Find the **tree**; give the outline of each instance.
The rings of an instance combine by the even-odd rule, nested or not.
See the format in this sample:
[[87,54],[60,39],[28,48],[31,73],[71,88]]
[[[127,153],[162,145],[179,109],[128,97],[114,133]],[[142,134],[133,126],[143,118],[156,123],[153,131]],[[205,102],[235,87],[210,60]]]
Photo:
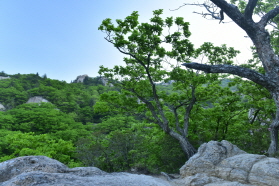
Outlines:
[[[278,140],[279,118],[279,70],[279,58],[274,51],[271,45],[270,36],[269,32],[266,29],[268,22],[277,23],[271,20],[275,19],[278,20],[279,8],[276,3],[270,4],[269,8],[264,11],[259,12],[259,10],[264,4],[264,2],[258,2],[258,0],[249,0],[247,4],[245,1],[239,1],[240,8],[223,0],[210,0],[213,4],[221,9],[221,12],[223,12],[233,20],[238,26],[244,30],[252,41],[256,50],[256,52],[261,62],[264,69],[264,73],[261,73],[255,70],[239,66],[235,66],[226,64],[214,65],[209,65],[197,63],[185,63],[184,66],[191,69],[201,70],[207,73],[227,73],[236,75],[250,80],[260,85],[268,90],[272,96],[276,106],[276,114],[270,126],[271,130],[271,142],[268,151],[269,155],[274,155],[278,150]],[[261,18],[259,22],[255,23],[252,17],[254,10],[261,14]],[[218,19],[222,17],[216,17],[216,12],[209,11],[209,14]],[[205,3],[203,5],[208,11],[211,6]],[[232,2],[236,3],[237,1],[233,0]],[[277,24],[274,25],[278,28]]]
[[1,155],[0,162],[4,161],[21,156],[40,155],[48,156],[48,157],[56,159],[66,164],[71,164],[69,163],[73,161],[75,148],[71,141],[65,141],[61,139],[54,139],[51,135],[47,134],[36,135],[32,132],[28,133],[23,133],[19,131],[8,131],[0,129],[1,134],[0,153]]
[[[239,77],[235,77],[230,83],[230,85],[235,87],[242,96],[242,102],[236,101],[242,104],[242,109],[244,109],[245,116],[242,120],[244,121],[248,119],[245,125],[247,130],[250,132],[246,135],[242,132],[241,136],[235,134],[231,134],[239,137],[235,138],[235,139],[239,138],[241,143],[237,143],[234,139],[229,140],[235,144],[239,147],[250,153],[266,153],[270,143],[269,142],[270,136],[269,127],[271,123],[271,119],[275,116],[274,110],[276,109],[272,96],[268,91],[261,86],[251,81],[243,79]],[[243,130],[243,128],[239,130]]]
[[54,105],[50,103],[30,103],[26,104],[23,104],[17,107],[6,112],[0,114],[1,118],[0,119],[0,129],[6,129],[14,131],[29,132],[33,132],[37,135],[38,134],[50,134],[54,137],[58,139],[60,138],[64,140],[69,140],[76,141],[79,137],[86,136],[90,134],[90,129],[89,131],[90,126],[84,125],[78,122],[75,122],[74,118],[71,114],[67,114],[60,111],[60,110],[56,109]]
[[120,115],[108,117],[101,123],[94,125],[94,134],[87,138],[80,138],[76,144],[77,148],[77,152],[76,157],[87,166],[96,166],[105,171],[111,172],[120,171],[129,171],[133,169],[137,170],[137,173],[158,173],[162,171],[173,172],[177,172],[181,165],[185,163],[186,158],[183,153],[179,145],[174,138],[162,132],[160,128],[155,124],[145,123],[141,121],[135,120],[132,116],[128,117]]
[[47,75],[45,73],[42,77],[43,79],[47,79]]
[[9,76],[3,71],[1,71],[0,74],[0,76],[5,76],[3,77]]
[[[150,23],[138,23],[138,13],[134,12],[124,20],[116,20],[117,26],[112,23],[111,19],[104,20],[99,28],[106,33],[105,39],[112,44],[122,53],[128,56],[124,58],[127,66],[115,66],[112,70],[101,66],[99,73],[109,79],[114,86],[121,89],[118,91],[111,91],[101,95],[101,101],[97,102],[93,109],[104,111],[108,111],[113,113],[132,114],[151,123],[156,123],[165,133],[178,140],[185,154],[189,158],[196,153],[196,150],[190,142],[188,138],[188,131],[191,120],[191,113],[195,105],[204,103],[208,97],[206,89],[210,89],[212,86],[203,86],[217,80],[217,75],[210,75],[191,70],[186,70],[182,69],[177,65],[173,65],[168,62],[172,59],[181,62],[186,62],[192,57],[196,57],[204,53],[209,49],[216,56],[220,56],[220,62],[226,61],[235,56],[238,52],[224,45],[221,47],[215,47],[209,43],[205,43],[201,48],[195,51],[188,38],[190,34],[188,27],[190,23],[184,22],[183,18],[179,17],[175,19],[169,17],[164,20],[160,17],[162,10],[154,10],[154,17],[150,19]],[[173,93],[158,89],[158,82],[171,83],[173,87]],[[174,24],[178,29],[171,33]],[[171,48],[167,51],[165,48]]]

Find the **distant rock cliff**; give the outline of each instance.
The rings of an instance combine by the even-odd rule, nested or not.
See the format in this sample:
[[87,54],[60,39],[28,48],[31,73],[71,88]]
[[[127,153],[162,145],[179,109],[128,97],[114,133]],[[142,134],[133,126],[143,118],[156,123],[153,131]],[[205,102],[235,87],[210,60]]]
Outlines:
[[8,77],[6,77],[0,76],[0,80],[6,79],[10,79],[9,75]]
[[89,77],[89,76],[85,74],[83,75],[77,76],[77,78],[72,82],[75,83],[83,83],[89,85],[87,84],[92,85],[94,85],[101,84],[105,86],[113,86],[113,85],[108,83],[108,79],[104,77],[99,76],[97,77]]
[[0,103],[0,111],[5,111],[7,109],[4,107],[5,106]]
[[45,102],[49,102],[49,101],[40,96],[36,96],[34,97],[28,98],[30,99],[26,102],[29,103],[38,103]]
[[[104,77],[100,77],[100,79],[103,85],[106,86],[108,85],[108,79]],[[111,83],[110,86],[113,86]]]
[[88,77],[89,79],[89,76],[85,74],[83,75],[77,76],[76,80],[74,80],[74,82],[79,83],[83,83],[85,78]]

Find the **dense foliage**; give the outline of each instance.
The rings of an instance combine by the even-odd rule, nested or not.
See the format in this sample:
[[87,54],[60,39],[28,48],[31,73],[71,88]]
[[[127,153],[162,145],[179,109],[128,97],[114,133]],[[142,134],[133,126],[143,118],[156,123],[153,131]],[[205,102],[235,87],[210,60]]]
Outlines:
[[[94,112],[94,106],[99,99],[101,94],[110,91],[115,91],[120,90],[116,87],[110,86],[104,86],[98,78],[91,78],[87,77],[83,83],[68,83],[50,79],[45,77],[41,77],[37,74],[23,74],[9,75],[1,72],[2,77],[10,76],[10,79],[4,79],[0,80],[0,94],[1,104],[7,109],[4,111],[0,111],[0,134],[1,140],[0,147],[1,161],[3,161],[20,156],[29,155],[44,155],[58,160],[70,166],[97,166],[107,171],[128,171],[133,168],[144,173],[164,171],[172,172],[176,172],[186,160],[178,144],[174,145],[173,139],[170,139],[154,126],[146,127],[139,118],[127,117],[124,115],[117,115],[113,112],[100,113]],[[26,103],[29,98],[34,96],[41,96],[50,102],[45,103]]]
[[[163,19],[161,15],[163,10],[156,10],[149,23],[138,23],[138,13],[134,12],[123,20],[116,20],[116,24],[110,19],[105,19],[99,28],[106,34],[105,39],[123,54],[128,55],[124,59],[126,66],[116,66],[111,69],[101,66],[99,73],[108,78],[114,86],[121,87],[121,91],[110,91],[101,95],[100,100],[95,107],[100,112],[110,111],[111,112],[136,116],[147,122],[157,124],[162,130],[180,143],[183,151],[188,158],[195,154],[195,149],[202,143],[211,140],[222,140],[227,139],[249,151],[253,149],[256,144],[251,140],[253,135],[257,134],[255,128],[262,127],[261,139],[266,139],[268,131],[265,124],[249,120],[248,114],[250,109],[258,109],[254,106],[253,100],[248,97],[257,95],[243,95],[246,90],[239,88],[221,87],[220,79],[229,78],[224,75],[202,73],[195,70],[181,68],[181,62],[198,61],[213,65],[226,64],[233,65],[233,59],[239,52],[225,45],[215,46],[211,43],[205,43],[195,50],[188,38],[191,34],[188,27],[189,23],[185,22],[182,17],[174,18],[170,17]],[[240,79],[232,81],[232,86],[238,84],[249,85],[244,89],[248,90],[257,85]],[[168,91],[162,89],[158,82],[171,83]],[[258,97],[266,97],[266,91],[259,92]],[[258,151],[263,151],[267,148],[263,145]]]
[[[75,143],[82,137],[91,136],[93,123],[99,123],[102,116],[93,112],[93,106],[98,99],[101,93],[110,89],[110,87],[105,87],[99,82],[95,82],[94,86],[86,85],[79,83],[69,83],[49,79],[45,76],[41,77],[37,74],[29,74],[25,75],[18,74],[14,75],[9,75],[9,79],[0,80],[0,102],[7,110],[0,112],[1,148],[1,161],[11,158],[24,155],[46,155],[50,157],[55,158],[63,162],[72,166],[79,162],[75,157]],[[28,99],[35,96],[40,96],[50,101],[46,103],[27,103]],[[2,72],[2,77],[7,77],[8,75]]]
[[[139,102],[131,102],[134,98],[121,95],[123,91],[119,87],[96,84],[87,85],[83,83],[68,83],[41,77],[34,74],[26,75],[10,75],[10,79],[0,80],[0,94],[4,94],[7,90],[11,93],[6,96],[1,96],[1,103],[6,107],[6,111],[0,111],[0,134],[1,140],[0,147],[1,161],[24,155],[45,155],[58,160],[70,166],[96,166],[107,171],[128,171],[132,169],[144,173],[156,173],[161,171],[172,172],[177,172],[187,159],[176,140],[162,132],[158,126],[143,117],[144,114],[148,114]],[[191,114],[189,130],[189,139],[196,148],[201,144],[210,140],[228,140],[249,152],[256,153],[264,153],[267,147],[268,129],[263,123],[268,121],[272,114],[272,108],[267,105],[272,105],[269,99],[262,99],[263,95],[269,95],[254,84],[235,78],[220,80],[216,79],[209,84],[202,80],[196,94],[200,101],[195,105]],[[193,73],[187,82],[166,81],[166,83],[159,83],[155,85],[163,98],[173,102],[188,97],[183,95],[178,86],[186,88],[193,77]],[[31,96],[42,96],[50,101],[49,103],[26,103]],[[248,113],[250,108],[254,108],[255,117],[249,121]],[[112,100],[115,104],[108,105],[103,101],[108,100],[111,96],[115,96]],[[33,78],[39,80],[35,87],[29,82]],[[124,104],[130,112],[121,109]],[[72,109],[67,109],[66,105],[72,105]],[[11,95],[21,98],[15,100]],[[96,108],[100,112],[95,112]]]

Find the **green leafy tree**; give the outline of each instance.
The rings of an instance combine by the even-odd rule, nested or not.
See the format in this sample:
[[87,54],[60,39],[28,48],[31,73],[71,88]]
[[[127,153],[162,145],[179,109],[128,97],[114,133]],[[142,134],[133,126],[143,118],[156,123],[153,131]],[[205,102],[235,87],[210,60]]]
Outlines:
[[[68,164],[73,161],[75,149],[74,144],[70,141],[65,141],[61,139],[57,140],[47,134],[36,135],[33,133],[9,132],[8,134],[2,137],[2,156],[0,159],[1,163],[3,161],[21,156],[36,155],[42,155],[50,157],[62,162]],[[1,130],[1,133],[6,131]]]
[[37,135],[38,134],[50,134],[58,139],[71,140],[76,141],[80,137],[84,136],[89,135],[91,126],[83,125],[79,122],[75,122],[73,115],[64,113],[55,108],[54,104],[48,103],[30,103],[28,104],[23,104],[17,107],[6,112],[0,114],[4,116],[0,120],[0,125],[2,129],[7,129],[15,131],[29,132],[33,132]]
[[171,138],[169,135],[165,135],[155,124],[142,123],[141,121],[136,120],[132,117],[127,117],[119,115],[114,117],[110,117],[101,123],[97,124],[94,128],[94,132],[92,136],[88,138],[82,138],[76,143],[77,147],[77,158],[87,166],[96,166],[108,172],[123,171],[130,171],[131,169],[135,169],[139,172],[144,173],[158,173],[161,171],[175,172],[176,174],[183,163],[184,164],[186,159],[178,143],[175,143],[175,139]]
[[61,111],[67,113],[74,113],[75,117],[75,121],[81,122],[85,125],[88,123],[93,123],[100,122],[100,118],[104,116],[93,112],[93,105],[98,101],[100,94],[109,90],[113,89],[113,87],[106,87],[102,85],[98,84],[101,78],[91,78],[89,79],[95,82],[89,85],[85,85],[81,83],[74,83],[68,84],[63,81],[53,80],[46,78],[47,79],[42,78],[36,74],[18,74],[9,76],[12,78],[8,79],[0,80],[0,103],[4,105],[7,111],[27,102],[30,97],[40,96],[46,99],[57,107]]
[[[248,130],[251,135],[243,136],[243,145],[238,145],[247,151],[254,153],[262,153],[267,151],[269,144],[270,134],[269,133],[270,128],[269,127],[272,121],[275,116],[274,110],[276,110],[276,107],[272,98],[272,95],[265,89],[264,89],[259,85],[247,80],[244,80],[238,77],[233,79],[230,83],[231,86],[235,86],[238,91],[242,96],[242,108],[248,111],[245,112],[247,122],[246,123],[246,130]],[[245,120],[243,117],[243,121]]]
[[[104,20],[99,29],[106,33],[105,39],[112,44],[122,53],[128,55],[124,59],[126,66],[115,66],[112,70],[101,66],[99,73],[109,79],[114,86],[120,88],[120,91],[112,91],[102,94],[100,100],[94,107],[97,111],[104,111],[114,113],[121,113],[132,114],[149,122],[158,124],[163,131],[178,141],[188,158],[195,154],[196,150],[189,140],[189,127],[193,108],[198,104],[204,103],[208,97],[206,89],[211,87],[204,85],[216,80],[219,76],[200,73],[189,70],[184,70],[177,66],[166,63],[164,61],[174,60],[178,62],[185,62],[189,61],[191,57],[196,58],[202,54],[218,60],[216,63],[222,63],[227,59],[235,56],[238,52],[224,45],[221,47],[215,47],[209,43],[205,43],[199,50],[194,50],[193,46],[188,39],[190,33],[188,28],[189,24],[180,17],[174,19],[170,16],[164,20],[160,17],[162,10],[153,11],[154,17],[150,19],[150,23],[138,23],[138,13],[134,12],[124,20],[116,20],[117,25],[115,26],[110,19]],[[158,89],[158,82],[172,82],[173,92],[169,94],[165,91]],[[176,26],[177,29],[171,34],[172,26]]]
[[7,74],[3,71],[1,71],[0,74],[0,76],[7,77],[9,75]]
[[28,98],[28,94],[27,93],[22,90],[24,90],[22,86],[18,81],[11,79],[7,79],[3,80],[0,80],[0,103],[4,105],[7,108],[5,109],[10,109],[18,105],[22,104],[26,102]]

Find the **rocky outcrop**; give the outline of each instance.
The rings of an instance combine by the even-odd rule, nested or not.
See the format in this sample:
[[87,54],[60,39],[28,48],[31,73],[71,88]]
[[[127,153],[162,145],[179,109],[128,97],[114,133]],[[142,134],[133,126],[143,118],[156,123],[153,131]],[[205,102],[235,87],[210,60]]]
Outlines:
[[34,97],[28,98],[30,99],[26,102],[29,103],[38,103],[45,102],[49,102],[49,101],[40,96],[36,96]]
[[4,107],[5,106],[0,103],[0,111],[5,111],[7,109]]
[[10,79],[9,75],[8,77],[6,77],[0,76],[0,80],[6,79]]
[[47,186],[51,185],[60,186],[64,185],[79,186],[275,186],[279,185],[279,160],[275,158],[269,158],[263,155],[249,154],[241,150],[227,141],[218,142],[211,141],[202,145],[198,150],[197,154],[190,158],[180,170],[180,177],[177,179],[172,179],[164,172],[169,181],[155,177],[126,173],[107,173],[95,167],[82,167],[70,169],[65,165],[53,159],[43,156],[27,156],[17,158],[0,163],[0,186]]
[[184,166],[180,169],[181,179],[175,181],[178,185],[201,186],[215,186],[219,185],[226,186],[272,186],[279,185],[279,160],[275,158],[270,158],[263,155],[248,154],[225,140],[221,142],[211,141],[203,145],[198,149],[198,153],[189,159]]
[[[106,86],[108,85],[108,79],[105,77],[100,77],[100,79],[103,85]],[[112,84],[109,86],[114,86]]]
[[88,77],[89,77],[89,76],[85,74],[86,75],[83,75],[77,76],[76,80],[74,80],[74,82],[79,83],[83,83],[85,78]]
[[77,77],[73,82],[74,83],[85,83],[86,78],[90,80],[94,80],[93,79],[97,81],[99,83],[105,86],[113,87],[113,84],[109,83],[108,84],[108,80],[107,78],[102,76],[94,77],[89,77],[89,76],[85,74],[86,75],[82,75],[78,76]]
[[0,186],[50,186],[48,185],[63,186],[67,185],[76,186],[171,186],[168,182],[162,179],[156,178],[150,176],[125,173],[107,173],[95,167],[84,167],[74,168],[70,169],[65,165],[53,159],[43,156],[26,156],[17,158],[0,163]]

